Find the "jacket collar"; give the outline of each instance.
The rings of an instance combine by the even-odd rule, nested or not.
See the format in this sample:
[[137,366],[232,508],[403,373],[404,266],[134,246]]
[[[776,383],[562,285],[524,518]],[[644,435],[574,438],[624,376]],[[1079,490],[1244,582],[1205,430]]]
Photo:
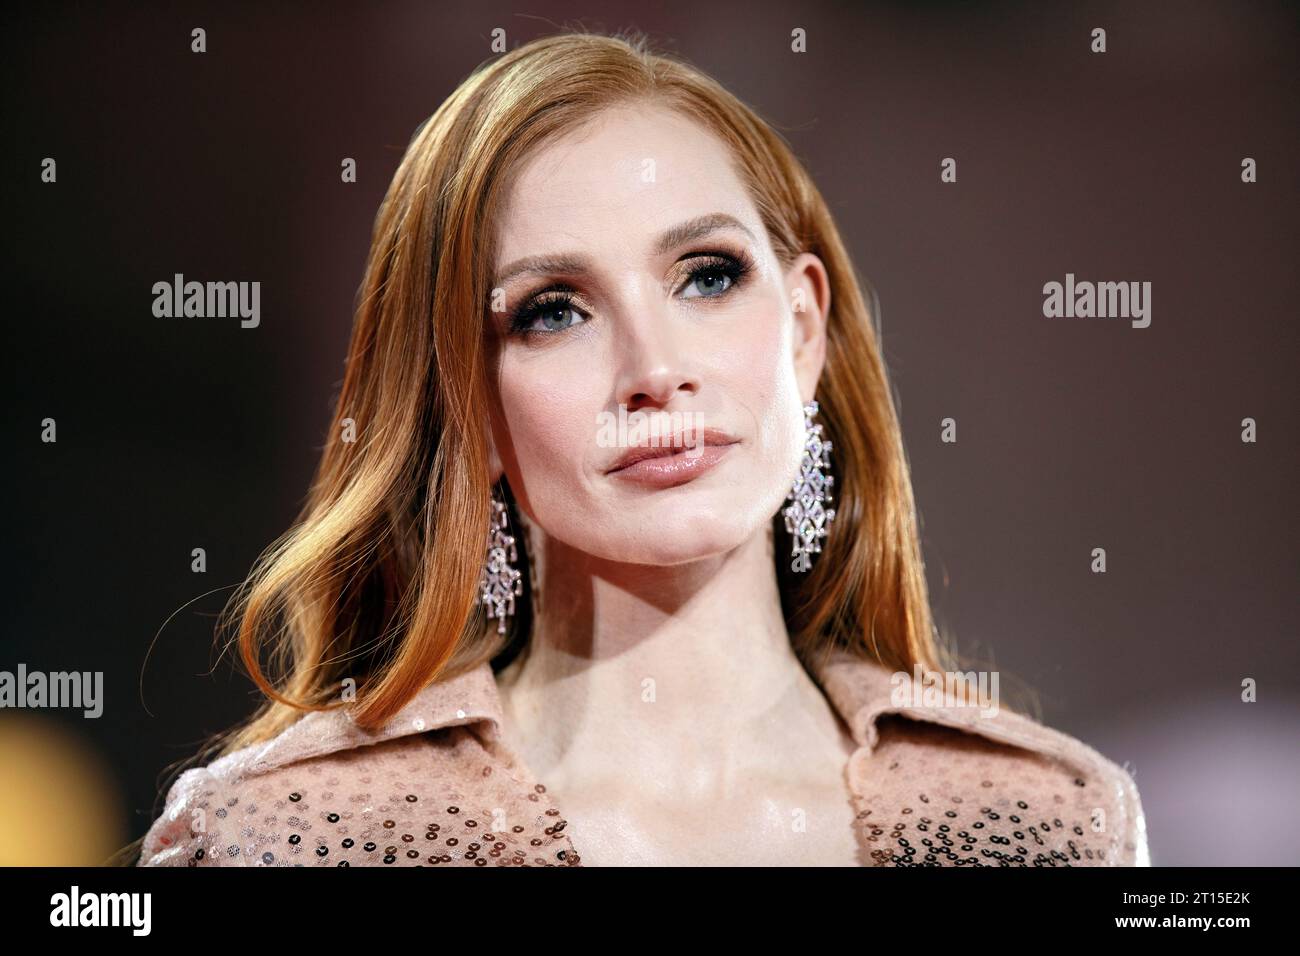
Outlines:
[[[495,675],[487,661],[461,674],[426,686],[379,730],[372,732],[359,728],[345,709],[311,712],[272,740],[220,758],[217,763],[229,762],[245,773],[259,773],[298,760],[453,726],[485,723],[493,738],[500,735],[503,713]],[[974,706],[951,701],[918,703],[912,689],[912,675],[891,670],[879,662],[836,648],[810,666],[810,672],[846,724],[859,748],[872,752],[878,741],[877,721],[881,716],[895,713],[964,730],[1018,746],[1066,756],[1077,746],[1068,737],[1020,715],[1002,709],[992,716]]]
[[374,744],[400,737],[460,725],[488,722],[493,734],[499,734],[502,721],[502,710],[495,677],[489,664],[485,662],[457,676],[430,684],[423,689],[382,727],[375,731],[366,731],[355,724],[350,713],[344,708],[310,712],[270,741],[237,751],[215,761],[213,768],[228,766],[245,774],[261,773],[292,762],[335,752]]
[[906,672],[890,670],[879,662],[836,648],[814,669],[822,687],[848,725],[858,746],[869,752],[874,751],[879,738],[878,722],[880,717],[892,714],[946,726],[1028,750],[1075,762],[1096,758],[1096,753],[1076,739],[1027,716],[1002,707],[985,709],[972,702],[959,701],[941,687],[935,692],[925,692],[925,685]]

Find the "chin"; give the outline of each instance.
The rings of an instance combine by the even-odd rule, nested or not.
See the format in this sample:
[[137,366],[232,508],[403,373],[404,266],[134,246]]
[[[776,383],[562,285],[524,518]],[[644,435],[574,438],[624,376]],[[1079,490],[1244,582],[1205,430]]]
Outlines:
[[737,492],[704,495],[698,501],[674,503],[648,509],[626,532],[624,540],[627,544],[619,558],[633,563],[668,566],[706,559],[727,553],[748,541],[771,516],[757,517],[751,509],[737,507]]

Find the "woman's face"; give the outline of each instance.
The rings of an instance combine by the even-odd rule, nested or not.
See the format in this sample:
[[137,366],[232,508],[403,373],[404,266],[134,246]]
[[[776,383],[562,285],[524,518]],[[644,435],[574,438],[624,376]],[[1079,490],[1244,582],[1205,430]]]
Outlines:
[[[808,253],[781,269],[753,203],[735,172],[726,145],[692,121],[658,106],[607,109],[586,127],[551,141],[530,154],[510,183],[499,223],[489,318],[497,363],[492,434],[494,480],[503,469],[522,511],[548,535],[597,558],[666,566],[724,553],[765,527],[782,506],[799,467],[804,439],[802,404],[813,397],[824,359],[824,320],[830,297],[823,263]],[[631,447],[654,450],[654,459],[622,468]]]

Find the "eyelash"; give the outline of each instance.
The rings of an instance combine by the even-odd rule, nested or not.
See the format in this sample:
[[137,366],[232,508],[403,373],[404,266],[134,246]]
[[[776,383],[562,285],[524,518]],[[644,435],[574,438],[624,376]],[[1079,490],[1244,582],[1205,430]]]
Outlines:
[[[537,292],[516,311],[511,321],[510,334],[522,337],[549,336],[565,332],[572,326],[556,330],[534,329],[527,327],[544,313],[574,308],[576,290],[566,284],[555,284]],[[682,285],[682,289],[688,288],[702,277],[715,274],[726,276],[731,281],[726,289],[715,295],[696,297],[706,299],[718,299],[726,296],[744,283],[752,272],[754,265],[748,254],[741,252],[704,251],[692,255],[681,261],[705,260],[689,273]]]

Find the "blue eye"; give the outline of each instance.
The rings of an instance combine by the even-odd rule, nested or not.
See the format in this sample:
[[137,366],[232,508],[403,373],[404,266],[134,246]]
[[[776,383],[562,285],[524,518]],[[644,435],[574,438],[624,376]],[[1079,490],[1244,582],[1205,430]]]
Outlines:
[[683,290],[683,298],[711,298],[723,295],[738,283],[751,270],[748,262],[737,259],[729,255],[709,254],[702,257],[705,261],[690,272]]
[[688,298],[701,297],[712,297],[720,294],[730,287],[732,279],[717,269],[709,269],[701,272],[688,283],[687,291],[698,290],[698,295],[694,296],[690,295],[684,296]]
[[512,323],[512,331],[520,334],[539,333],[544,334],[563,331],[585,321],[585,316],[575,308],[574,300],[565,292],[551,292],[549,296],[534,300],[517,313]]
[[[513,315],[509,333],[523,337],[546,336],[567,331],[588,321],[589,316],[577,307],[576,290],[566,283],[559,283],[539,291]],[[686,299],[722,297],[743,281],[754,268],[753,261],[744,252],[734,255],[718,251],[694,253],[678,262],[699,262],[688,274],[677,294]]]

